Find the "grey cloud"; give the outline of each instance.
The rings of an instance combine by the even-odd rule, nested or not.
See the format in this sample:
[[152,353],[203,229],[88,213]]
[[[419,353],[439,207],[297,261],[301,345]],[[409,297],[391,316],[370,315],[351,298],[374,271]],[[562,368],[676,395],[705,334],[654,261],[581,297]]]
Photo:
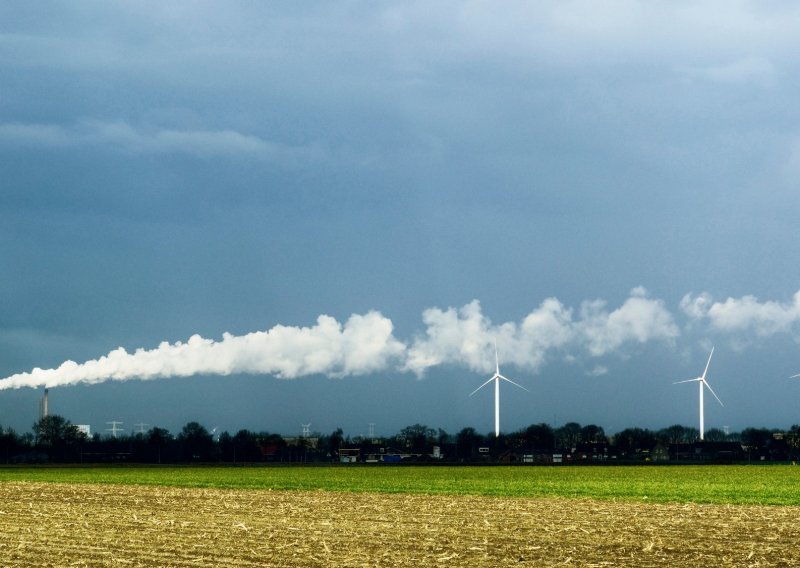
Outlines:
[[124,152],[152,154],[187,154],[202,158],[217,157],[240,157],[266,160],[286,165],[298,166],[309,159],[318,162],[327,159],[327,151],[320,145],[299,146],[295,147],[271,142],[257,136],[245,134],[232,130],[184,130],[149,128],[136,128],[123,121],[106,122],[97,120],[85,120],[71,127],[48,124],[28,124],[10,123],[0,124],[0,141],[16,145],[55,147],[76,147],[96,145]]
[[75,138],[65,129],[57,125],[41,124],[0,123],[0,141],[17,146],[25,146],[66,147],[74,145],[76,142]]
[[762,87],[772,87],[779,80],[780,74],[777,68],[769,59],[753,56],[748,56],[728,63],[699,67],[688,67],[684,72],[687,77],[703,79],[723,84],[738,85],[745,85],[749,84]]

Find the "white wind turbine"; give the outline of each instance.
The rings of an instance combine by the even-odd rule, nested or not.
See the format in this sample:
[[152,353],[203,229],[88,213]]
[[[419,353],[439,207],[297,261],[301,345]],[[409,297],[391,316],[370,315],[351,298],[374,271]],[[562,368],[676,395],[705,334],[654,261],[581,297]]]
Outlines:
[[499,437],[500,429],[500,381],[503,380],[508,382],[528,392],[531,392],[526,388],[507,378],[500,374],[499,365],[499,361],[496,342],[495,341],[496,370],[493,376],[472,392],[469,396],[471,397],[490,382],[495,381],[495,431],[496,437]]
[[677,384],[691,382],[698,382],[699,390],[699,426],[700,440],[704,441],[704,387],[706,387],[723,407],[725,406],[710,386],[706,380],[706,376],[714,350],[714,348],[712,347],[703,375],[697,378],[676,382],[672,384]]

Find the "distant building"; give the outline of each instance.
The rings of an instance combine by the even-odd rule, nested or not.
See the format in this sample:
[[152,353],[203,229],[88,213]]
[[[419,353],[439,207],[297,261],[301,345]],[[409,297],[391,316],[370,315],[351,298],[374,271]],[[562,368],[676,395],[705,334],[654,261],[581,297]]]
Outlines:
[[319,437],[282,437],[287,447],[293,447],[304,446],[311,449],[317,449],[319,442]]
[[503,464],[537,464],[541,465],[546,464],[561,463],[565,463],[565,454],[561,450],[543,449],[528,446],[504,451],[498,457],[498,461]]
[[86,435],[87,438],[92,436],[91,435],[91,430],[90,425],[84,424],[78,424],[80,425],[76,425],[77,430],[82,433]]
[[609,443],[604,441],[602,442],[582,442],[577,444],[574,452],[576,461],[605,461],[608,459],[609,451]]
[[691,443],[670,444],[669,449],[669,453],[670,459],[678,461],[690,461],[703,462],[726,463],[736,462],[745,459],[745,455],[742,446],[739,442],[714,442],[704,441]]
[[263,459],[269,461],[273,461],[279,453],[280,449],[279,444],[271,443],[266,443],[259,446],[260,451]]
[[338,452],[339,456],[339,461],[342,463],[354,463],[358,461],[360,456],[361,451],[360,448],[340,448]]
[[669,461],[670,457],[670,449],[668,444],[661,443],[657,443],[653,448],[650,455],[651,460],[656,462]]

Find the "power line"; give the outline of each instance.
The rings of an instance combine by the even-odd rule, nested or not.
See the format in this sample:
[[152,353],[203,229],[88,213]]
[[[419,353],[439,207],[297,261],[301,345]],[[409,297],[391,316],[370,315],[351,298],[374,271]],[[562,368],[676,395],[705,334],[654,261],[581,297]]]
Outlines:
[[117,438],[117,432],[123,430],[119,427],[124,423],[120,421],[109,421],[105,423],[111,425],[111,428],[104,429],[111,432],[113,438]]

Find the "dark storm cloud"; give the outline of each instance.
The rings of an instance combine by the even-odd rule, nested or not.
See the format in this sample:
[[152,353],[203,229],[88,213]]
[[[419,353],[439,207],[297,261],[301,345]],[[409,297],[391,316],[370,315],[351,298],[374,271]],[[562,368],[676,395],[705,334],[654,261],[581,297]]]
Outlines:
[[[709,343],[737,334],[792,337],[794,300],[800,273],[795,243],[800,157],[800,114],[797,110],[800,10],[791,2],[572,2],[275,4],[229,3],[31,3],[0,6],[0,261],[0,330],[3,376],[58,364],[66,358],[89,361],[121,344],[129,349],[229,330],[233,338],[288,322],[312,322],[322,312],[340,322],[374,308],[392,316],[393,335],[405,348],[399,367],[482,361],[488,335],[506,335],[515,364],[537,370],[580,337],[579,372],[606,381],[630,381],[631,393],[648,394],[649,360],[603,358],[629,345],[649,345],[670,377]],[[776,376],[795,366],[795,351],[765,346]],[[746,378],[732,362],[730,388],[745,400],[767,396],[750,392]],[[472,352],[456,338],[469,327],[486,330]],[[524,335],[530,321],[551,322],[552,333]],[[664,313],[694,313],[688,326],[658,315]],[[569,407],[590,414],[594,399]],[[641,282],[649,295],[627,294]]]

